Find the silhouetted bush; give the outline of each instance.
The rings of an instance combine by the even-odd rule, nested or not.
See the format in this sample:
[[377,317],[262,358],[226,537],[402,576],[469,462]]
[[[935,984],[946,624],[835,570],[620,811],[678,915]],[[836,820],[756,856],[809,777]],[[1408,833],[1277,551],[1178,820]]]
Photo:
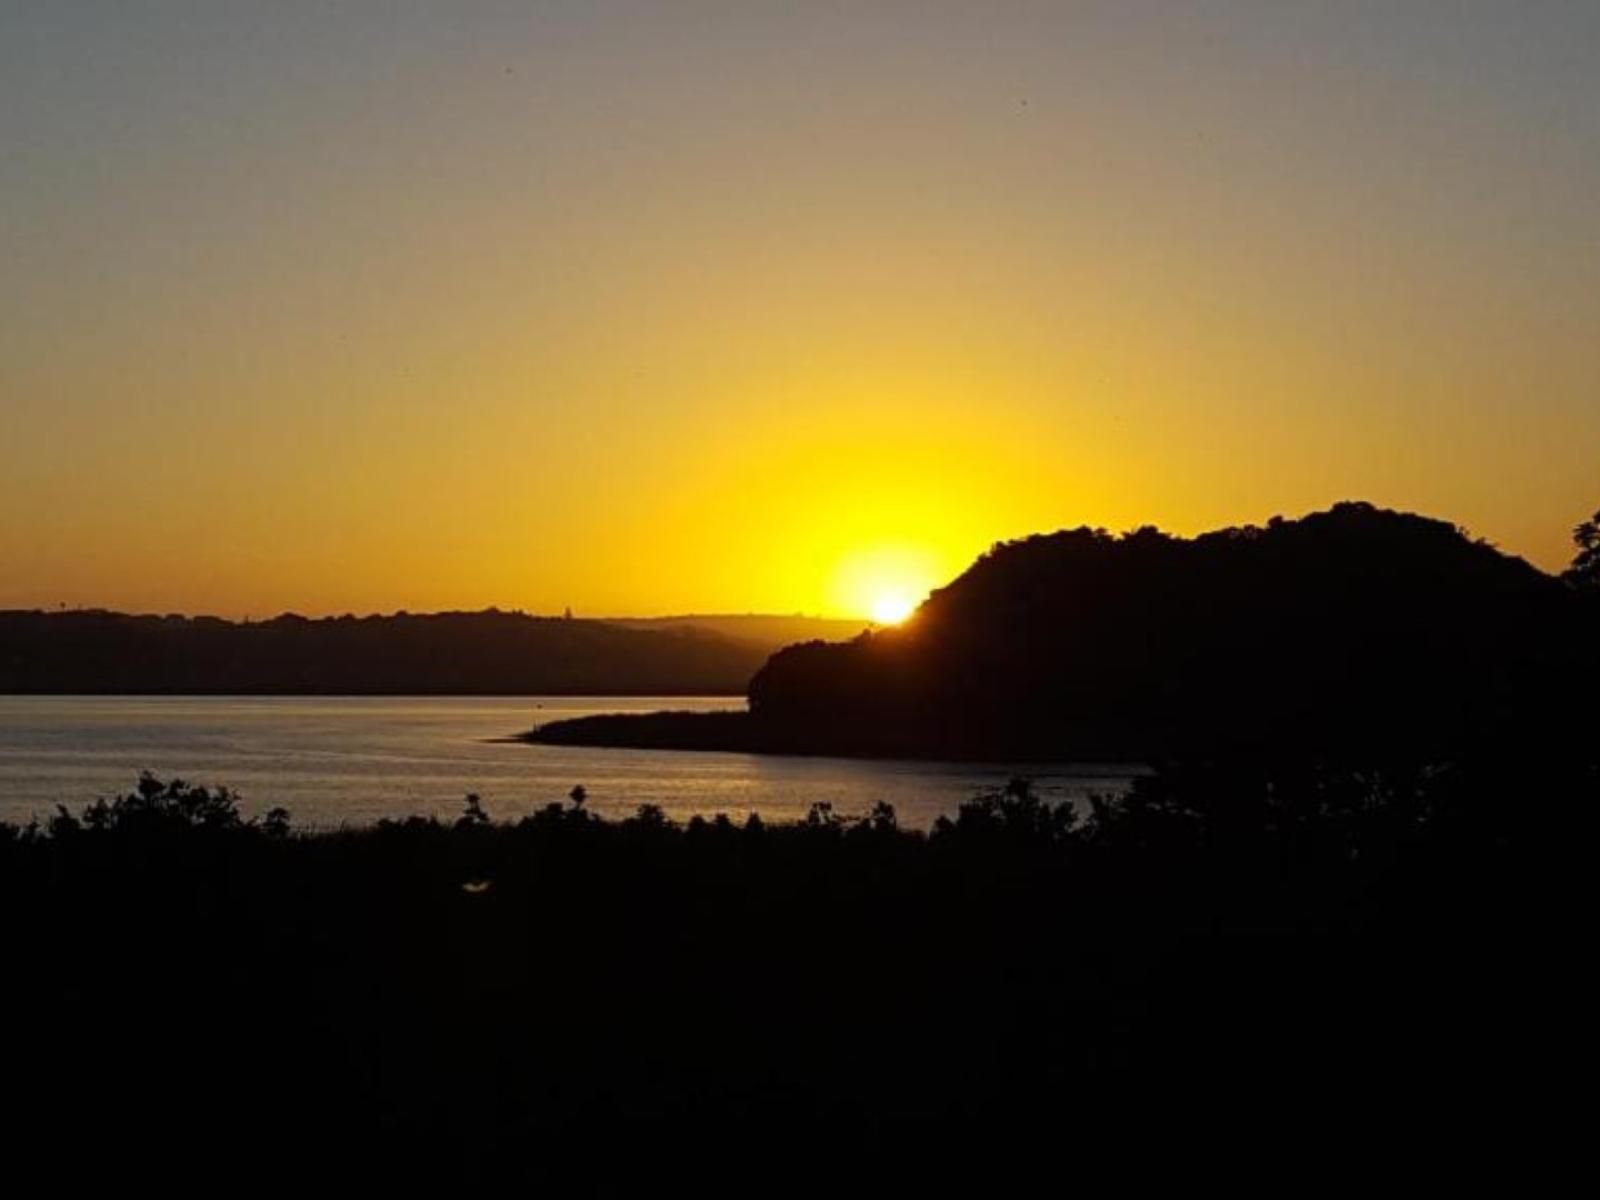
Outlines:
[[1576,587],[1589,591],[1600,590],[1600,510],[1590,519],[1579,524],[1573,531],[1573,540],[1577,549],[1574,559],[1564,577]]

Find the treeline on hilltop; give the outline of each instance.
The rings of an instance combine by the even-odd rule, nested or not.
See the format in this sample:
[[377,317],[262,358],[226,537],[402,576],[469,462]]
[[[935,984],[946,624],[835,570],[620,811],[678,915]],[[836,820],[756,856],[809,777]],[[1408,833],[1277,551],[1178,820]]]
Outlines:
[[591,620],[536,617],[491,609],[487,611],[309,619],[289,613],[266,621],[237,623],[210,617],[149,616],[97,611],[0,611],[0,692],[74,694],[739,694],[771,647],[721,636],[695,627],[642,630]]
[[1035,1122],[1080,1133],[1094,1123],[1151,1132],[1222,1111],[1254,1140],[1266,1114],[1363,1139],[1391,1123],[1412,1139],[1436,1121],[1457,1135],[1489,1114],[1502,1137],[1537,1087],[1573,968],[1563,929],[1577,881],[1558,859],[1600,791],[1592,756],[1547,763],[1460,762],[1446,769],[1200,762],[1170,768],[1084,813],[1042,802],[1025,780],[976,797],[927,833],[900,829],[889,807],[849,819],[820,804],[798,825],[699,819],[677,826],[649,807],[624,822],[591,816],[582,791],[512,824],[495,824],[475,796],[454,824],[419,818],[324,834],[296,834],[282,811],[246,821],[229,794],[146,778],[135,792],[25,829],[0,826],[0,900],[18,919],[7,941],[6,1021],[8,1086],[55,1136],[81,1137],[87,1127],[55,1115],[94,1110],[92,1143],[110,1169],[128,1169],[107,1144],[125,1135],[165,1161],[182,1129],[181,1167],[207,1154],[301,1174],[322,1155],[345,1155],[369,1176],[537,1177],[572,1136],[648,1126],[699,1134],[757,1120],[771,1130],[870,1129],[887,1120]]
[[870,631],[848,642],[796,644],[775,654],[750,683],[750,713],[596,718],[553,724],[531,734],[536,740],[741,748],[795,752],[989,759],[1155,759],[1174,754],[1250,750],[1437,757],[1486,742],[1557,743],[1592,731],[1596,703],[1591,683],[1600,669],[1600,612],[1590,578],[1599,537],[1588,522],[1577,531],[1581,557],[1567,578],[1552,577],[1440,521],[1349,502],[1306,517],[1180,539],[1146,527],[1120,536],[1085,527],[998,545],[947,587],[934,592],[906,626]]

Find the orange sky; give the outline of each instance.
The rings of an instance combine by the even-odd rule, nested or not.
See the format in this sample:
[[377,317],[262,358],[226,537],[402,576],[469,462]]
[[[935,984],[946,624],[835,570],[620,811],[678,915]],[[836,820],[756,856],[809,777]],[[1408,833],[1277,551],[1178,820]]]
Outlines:
[[20,2],[0,16],[0,606],[70,604],[247,615],[497,606],[612,614],[717,610],[867,615],[881,592],[943,583],[994,540],[1082,523],[1191,532],[1360,498],[1446,517],[1552,570],[1567,561],[1569,528],[1600,504],[1600,28],[1594,6],[1394,5],[655,5],[269,6],[72,6]]

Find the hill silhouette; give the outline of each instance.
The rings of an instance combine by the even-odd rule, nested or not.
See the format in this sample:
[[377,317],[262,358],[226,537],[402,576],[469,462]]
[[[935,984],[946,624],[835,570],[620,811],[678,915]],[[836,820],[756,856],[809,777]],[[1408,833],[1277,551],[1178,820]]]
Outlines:
[[1575,735],[1581,720],[1568,698],[1596,658],[1596,618],[1575,587],[1437,520],[1352,502],[1301,518],[1180,538],[1146,527],[1120,536],[1087,527],[996,545],[953,583],[933,593],[910,622],[840,643],[811,642],[781,650],[751,680],[749,715],[606,717],[550,725],[532,735],[538,740],[950,758],[1153,758],[1172,754],[1272,748],[1280,752],[1430,755],[1489,740],[1552,740]]
[[873,623],[862,619],[829,618],[798,615],[744,614],[689,614],[674,616],[641,618],[605,617],[606,622],[630,628],[659,630],[700,629],[732,639],[760,645],[768,656],[786,645],[815,640],[840,641],[853,637],[869,628]]
[[772,648],[765,642],[731,639],[700,628],[631,629],[601,621],[539,617],[490,609],[485,611],[309,619],[291,613],[257,623],[237,623],[210,617],[130,615],[103,611],[0,611],[0,692],[73,694],[738,694]]

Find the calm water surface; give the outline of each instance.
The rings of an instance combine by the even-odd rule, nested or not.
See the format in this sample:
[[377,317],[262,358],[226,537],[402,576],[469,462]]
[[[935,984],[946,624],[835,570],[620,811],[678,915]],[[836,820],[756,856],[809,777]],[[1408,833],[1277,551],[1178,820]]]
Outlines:
[[[478,792],[495,819],[511,819],[565,796],[576,783],[586,786],[590,808],[607,816],[629,815],[643,804],[657,804],[676,820],[722,812],[740,818],[754,810],[770,821],[801,818],[813,802],[826,801],[843,813],[863,813],[879,800],[894,804],[903,824],[926,826],[976,791],[1021,772],[997,766],[543,746],[495,741],[549,720],[597,712],[742,709],[743,698],[557,697],[436,698],[0,697],[0,821],[20,822],[131,789],[140,770],[236,790],[247,813],[283,805],[301,827],[331,827],[417,813],[454,816],[466,792]],[[1026,769],[1048,796],[1082,802],[1092,792],[1115,792],[1127,786],[1128,768],[1034,765]]]

